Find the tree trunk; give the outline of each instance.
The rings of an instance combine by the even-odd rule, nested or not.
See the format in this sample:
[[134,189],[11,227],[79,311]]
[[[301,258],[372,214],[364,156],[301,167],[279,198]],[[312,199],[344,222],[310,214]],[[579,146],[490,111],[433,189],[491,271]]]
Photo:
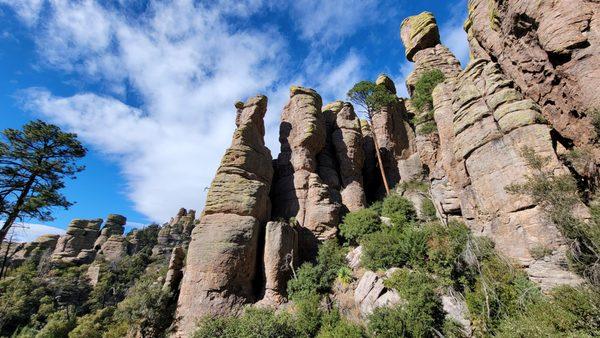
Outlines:
[[0,279],[3,279],[5,271],[6,265],[7,265],[8,257],[10,249],[12,242],[12,235],[9,241],[8,240],[7,246],[4,257],[3,258],[2,265],[0,269]]
[[24,188],[18,198],[13,208],[9,214],[0,231],[0,243],[3,242],[10,229],[18,217],[25,202],[26,198],[30,191],[37,176],[33,174],[26,183]]
[[377,157],[380,169],[381,176],[383,181],[386,192],[386,196],[390,194],[390,191],[388,183],[380,153],[378,141],[376,136],[372,122],[372,119],[369,115],[369,123],[373,136],[374,143]]

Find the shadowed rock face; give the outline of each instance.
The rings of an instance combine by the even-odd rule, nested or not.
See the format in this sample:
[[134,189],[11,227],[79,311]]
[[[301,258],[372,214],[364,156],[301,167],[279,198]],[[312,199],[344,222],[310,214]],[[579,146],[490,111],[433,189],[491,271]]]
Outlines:
[[126,217],[119,215],[113,214],[108,215],[104,226],[101,231],[99,236],[94,244],[94,249],[99,250],[102,246],[112,235],[116,235],[121,236],[124,232],[124,226],[126,223]]
[[[600,74],[600,1],[574,0],[543,1],[531,0],[499,1],[495,0],[469,0],[469,16],[465,25],[474,56],[495,61],[526,97],[534,101],[541,107],[541,111],[560,135],[579,148],[594,143],[597,136],[591,124],[590,112],[600,108],[600,95],[598,89],[598,81]],[[586,152],[592,152],[592,158],[596,164],[600,162],[600,149],[596,147],[586,147]],[[592,172],[583,174],[598,176],[598,170]]]
[[99,234],[99,229],[103,219],[86,220],[82,219],[74,219],[69,225],[67,229],[67,233],[59,239],[53,254],[52,255],[52,260],[79,264],[80,263],[88,263],[92,261],[95,255],[94,244]]
[[237,127],[230,147],[225,154],[208,193],[204,210],[199,225],[193,230],[186,263],[186,271],[182,283],[178,302],[177,315],[179,319],[177,336],[187,337],[194,331],[196,320],[207,315],[224,315],[237,313],[243,304],[254,301],[253,282],[255,278],[259,230],[270,218],[270,207],[269,194],[273,172],[271,154],[264,144],[264,124],[263,119],[266,112],[267,98],[263,96],[257,96],[248,100],[244,105],[238,105]]
[[263,268],[265,276],[265,289],[264,296],[260,303],[264,305],[277,305],[283,302],[285,294],[287,296],[287,283],[292,276],[292,268],[296,269],[299,265],[298,252],[298,235],[294,227],[285,222],[270,222],[266,224],[265,235],[265,243],[263,261]]
[[[319,163],[317,158],[325,146],[327,137],[326,120],[321,111],[322,102],[320,96],[314,90],[300,87],[292,87],[290,91],[290,100],[283,110],[281,118],[280,135],[281,151],[276,163],[276,177],[272,193],[274,217],[280,217],[286,219],[294,217],[300,226],[299,241],[301,256],[305,259],[310,259],[315,256],[318,242],[335,237],[339,220],[340,206],[332,196],[331,189],[319,174]],[[332,158],[331,154],[327,157]]]

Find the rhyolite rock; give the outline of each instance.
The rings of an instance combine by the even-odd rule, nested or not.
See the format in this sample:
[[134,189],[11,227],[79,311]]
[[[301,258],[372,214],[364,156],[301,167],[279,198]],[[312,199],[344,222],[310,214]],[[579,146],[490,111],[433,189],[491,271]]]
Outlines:
[[421,14],[409,17],[404,20],[401,25],[400,34],[401,38],[404,43],[406,56],[408,60],[413,61],[413,58],[416,52],[423,49],[433,47],[440,43],[440,37],[439,32],[435,18],[431,12],[423,12]]
[[313,259],[316,255],[318,242],[336,237],[341,205],[332,196],[331,189],[319,174],[319,164],[317,158],[326,145],[326,120],[321,110],[322,102],[320,95],[312,89],[292,86],[290,90],[290,100],[282,112],[279,138],[281,145],[281,150],[275,165],[276,170],[272,195],[274,217],[279,217],[287,219],[294,217],[300,226],[299,231],[299,246],[301,257],[305,259]]
[[104,226],[94,244],[94,249],[99,250],[102,246],[112,235],[116,235],[121,236],[124,232],[124,226],[126,223],[126,217],[121,215],[113,214],[109,214],[106,219]]
[[285,222],[268,222],[265,231],[265,242],[263,260],[265,279],[265,289],[263,298],[260,303],[271,305],[277,305],[282,303],[285,299],[287,287],[287,282],[292,278],[293,270],[299,268],[298,243],[298,235],[294,227]]
[[[58,242],[60,236],[53,234],[48,234],[40,236],[31,242],[25,243],[22,245],[18,245],[21,243],[11,243],[14,248],[14,252],[8,251],[8,256],[10,259],[12,265],[19,265],[35,253],[53,252]],[[3,246],[3,254],[7,252],[6,248]]]
[[97,251],[96,258],[100,258],[105,260],[109,262],[117,262],[121,260],[127,253],[128,243],[126,239],[123,235],[115,234],[109,237],[101,246]]
[[197,320],[208,315],[225,315],[236,314],[244,304],[255,301],[255,293],[253,287],[257,269],[257,254],[260,229],[270,218],[271,205],[269,195],[273,173],[271,153],[264,144],[264,117],[267,106],[267,97],[257,96],[246,101],[243,107],[238,107],[236,127],[231,145],[224,155],[207,195],[205,207],[198,226],[194,228],[186,259],[186,270],[181,284],[176,315],[178,319],[176,336],[189,336],[194,331]]
[[180,208],[176,216],[172,218],[168,223],[163,224],[158,234],[157,243],[152,250],[152,257],[167,256],[172,253],[173,248],[177,246],[182,246],[186,250],[191,238],[191,233],[197,222],[195,218],[195,210],[187,210],[184,208]]
[[175,294],[179,289],[180,283],[183,277],[183,271],[185,255],[185,252],[182,246],[177,246],[172,249],[170,258],[166,277],[163,285],[163,289],[169,290]]
[[465,25],[471,47],[476,57],[495,61],[525,97],[537,103],[541,112],[561,137],[556,139],[568,146],[584,147],[594,171],[579,173],[583,175],[599,177],[600,147],[593,146],[598,138],[597,131],[592,125],[593,113],[600,108],[600,96],[598,92],[598,81],[600,75],[600,28],[598,17],[600,10],[599,1],[575,0],[547,1],[527,0],[502,1],[493,0],[469,0],[468,17]]
[[66,234],[60,237],[57,243],[54,251],[52,255],[52,260],[78,264],[90,262],[95,256],[94,244],[99,235],[100,226],[102,223],[102,219],[93,219],[91,220],[79,219],[72,220],[67,229]]

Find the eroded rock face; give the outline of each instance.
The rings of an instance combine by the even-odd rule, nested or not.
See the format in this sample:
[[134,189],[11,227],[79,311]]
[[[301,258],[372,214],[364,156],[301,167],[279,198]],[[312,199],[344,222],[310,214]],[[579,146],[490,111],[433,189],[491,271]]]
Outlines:
[[[600,74],[600,3],[596,1],[576,0],[543,1],[529,0],[503,1],[491,0],[469,0],[469,16],[464,28],[468,31],[469,41],[476,57],[494,60],[498,63],[502,70],[515,84],[525,96],[538,104],[542,113],[562,137],[572,141],[576,147],[594,144],[597,135],[591,124],[590,112],[600,107],[600,96],[598,90],[598,81]],[[597,146],[591,150],[597,166],[600,151]]]
[[74,219],[68,226],[66,235],[61,236],[52,255],[52,260],[78,264],[88,263],[93,260],[95,255],[94,244],[99,235],[99,229],[103,219],[84,220],[86,219]]
[[174,247],[181,245],[186,249],[189,244],[192,231],[196,224],[195,214],[195,210],[190,209],[189,211],[181,207],[176,216],[172,218],[168,223],[163,224],[163,225],[159,232],[157,240],[157,244],[152,248],[152,257],[165,256],[171,254]]
[[126,217],[121,215],[113,214],[108,215],[104,226],[101,231],[99,236],[94,244],[94,249],[99,250],[102,246],[111,236],[115,235],[119,236],[123,235],[124,231],[124,226],[126,223]]
[[266,224],[265,235],[265,243],[263,260],[265,277],[265,291],[264,296],[260,303],[267,305],[276,305],[280,304],[285,300],[287,283],[292,276],[292,269],[296,269],[299,265],[298,248],[298,235],[295,229],[286,222],[270,222]]
[[182,246],[175,246],[172,250],[169,262],[167,274],[162,288],[171,291],[176,294],[179,289],[180,283],[183,277],[183,271],[185,255],[185,252]]
[[199,224],[193,231],[186,262],[186,270],[181,286],[177,310],[177,336],[188,336],[193,332],[197,319],[207,315],[227,315],[237,313],[243,304],[254,301],[253,281],[255,279],[259,230],[270,218],[270,205],[269,194],[273,173],[271,153],[264,145],[264,124],[263,119],[266,112],[267,100],[266,96],[258,96],[248,100],[242,107],[238,107],[237,127],[230,147],[223,157],[219,168],[209,190],[204,211]]
[[545,288],[555,285],[557,275],[568,274],[567,278],[561,278],[561,283],[577,283],[581,280],[575,275],[566,271],[564,255],[564,240],[557,228],[543,214],[541,208],[527,198],[507,192],[506,187],[512,184],[522,182],[526,176],[534,173],[523,156],[523,149],[531,148],[539,155],[549,159],[546,169],[558,175],[568,173],[567,169],[560,163],[553,149],[549,126],[541,123],[540,107],[530,99],[524,97],[506,77],[495,63],[477,58],[455,79],[447,82],[434,90],[434,105],[442,111],[434,115],[444,134],[449,132],[449,120],[446,116],[448,90],[454,91],[450,105],[453,112],[452,135],[440,139],[443,157],[449,157],[451,149],[454,158],[441,161],[455,188],[458,192],[461,206],[467,221],[475,233],[487,235],[495,241],[497,249],[527,268],[538,266],[529,252],[536,247],[546,247],[553,250],[554,264],[546,264],[543,269],[535,269],[535,279]]
[[[53,252],[58,242],[60,236],[58,235],[48,234],[40,236],[33,241],[25,244],[18,248],[18,243],[14,243],[12,244],[16,249],[14,253],[9,252],[8,257],[10,257],[11,264],[16,265],[20,264],[30,257],[36,252],[42,253],[48,251]],[[4,254],[6,252],[6,248],[2,247],[3,251]]]
[[128,243],[125,237],[122,235],[115,234],[110,236],[101,246],[97,253],[97,258],[101,258],[107,261],[112,262],[117,262],[121,260],[127,253]]
[[319,164],[317,158],[326,144],[326,120],[321,111],[322,102],[320,96],[312,89],[293,86],[290,90],[290,100],[283,110],[281,118],[280,135],[281,151],[276,163],[276,173],[272,195],[274,217],[280,217],[286,219],[294,217],[300,226],[299,233],[299,244],[301,255],[304,259],[310,259],[316,255],[317,245],[321,241],[335,237],[339,220],[340,206],[332,197],[331,189],[319,174]]

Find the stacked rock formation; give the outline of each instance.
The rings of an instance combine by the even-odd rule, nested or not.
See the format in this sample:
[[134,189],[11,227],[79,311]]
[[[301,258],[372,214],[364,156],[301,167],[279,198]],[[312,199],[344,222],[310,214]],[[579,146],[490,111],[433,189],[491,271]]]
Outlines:
[[180,245],[186,249],[189,243],[191,237],[191,233],[196,223],[195,214],[195,210],[190,209],[189,211],[181,207],[176,216],[167,223],[164,224],[158,234],[157,243],[152,250],[152,257],[167,256],[172,252],[173,248]]
[[104,243],[109,240],[110,237],[114,235],[118,236],[122,236],[124,232],[124,226],[126,223],[126,218],[123,216],[115,214],[109,214],[106,219],[106,222],[94,244],[94,248],[97,250],[100,250]]
[[26,243],[13,253],[8,255],[11,257],[11,265],[18,265],[37,252],[42,253],[48,251],[53,252],[58,242],[60,235],[47,234],[49,235],[43,235],[28,243]]
[[[476,233],[487,235],[495,241],[498,249],[527,268],[530,276],[545,288],[558,284],[577,283],[579,278],[565,269],[564,240],[554,225],[544,217],[540,208],[528,199],[507,192],[506,187],[514,183],[522,182],[526,176],[533,173],[521,151],[528,148],[549,159],[547,169],[557,174],[567,173],[567,169],[560,163],[554,150],[549,127],[541,122],[540,106],[520,93],[513,82],[504,75],[496,63],[481,59],[475,59],[461,73],[440,69],[446,74],[446,81],[433,91],[435,121],[438,128],[440,143],[426,164],[431,168],[432,190],[436,190],[436,182],[440,188],[433,196],[444,213],[453,212],[458,208],[465,221]],[[553,250],[552,258],[541,261],[534,260],[529,251],[536,247],[546,247]],[[421,65],[420,70],[434,69],[438,64],[449,64],[441,59],[437,61],[430,60],[427,67]],[[413,49],[415,61],[420,53],[428,54],[426,50]],[[409,19],[404,22],[421,21],[420,16],[429,17],[427,13]],[[430,45],[413,41],[405,42],[409,46]],[[426,25],[428,30],[434,29],[432,25]],[[413,27],[402,27],[403,32]]]
[[253,282],[256,276],[258,241],[260,229],[266,224],[270,217],[270,205],[269,194],[273,174],[272,159],[270,152],[264,144],[264,124],[263,119],[266,112],[267,100],[266,96],[258,96],[248,100],[244,105],[237,105],[238,110],[237,127],[230,147],[225,154],[207,195],[207,201],[199,225],[193,231],[186,262],[186,272],[182,281],[177,310],[178,326],[176,336],[189,336],[193,332],[197,319],[207,315],[231,314],[238,312],[243,304],[254,300]]
[[282,112],[280,132],[281,151],[276,163],[276,171],[272,196],[274,216],[287,219],[294,217],[300,226],[299,241],[301,257],[309,259],[315,256],[318,242],[335,237],[339,220],[340,203],[332,198],[331,189],[319,174],[319,163],[316,158],[324,148],[327,136],[325,118],[321,111],[322,101],[320,96],[314,90],[300,87],[291,87],[290,92],[290,100]]
[[67,229],[66,235],[61,236],[52,255],[52,260],[78,264],[87,263],[93,260],[95,255],[94,244],[99,235],[99,230],[102,223],[102,219],[94,219],[90,220],[80,219],[76,219],[71,221]]

